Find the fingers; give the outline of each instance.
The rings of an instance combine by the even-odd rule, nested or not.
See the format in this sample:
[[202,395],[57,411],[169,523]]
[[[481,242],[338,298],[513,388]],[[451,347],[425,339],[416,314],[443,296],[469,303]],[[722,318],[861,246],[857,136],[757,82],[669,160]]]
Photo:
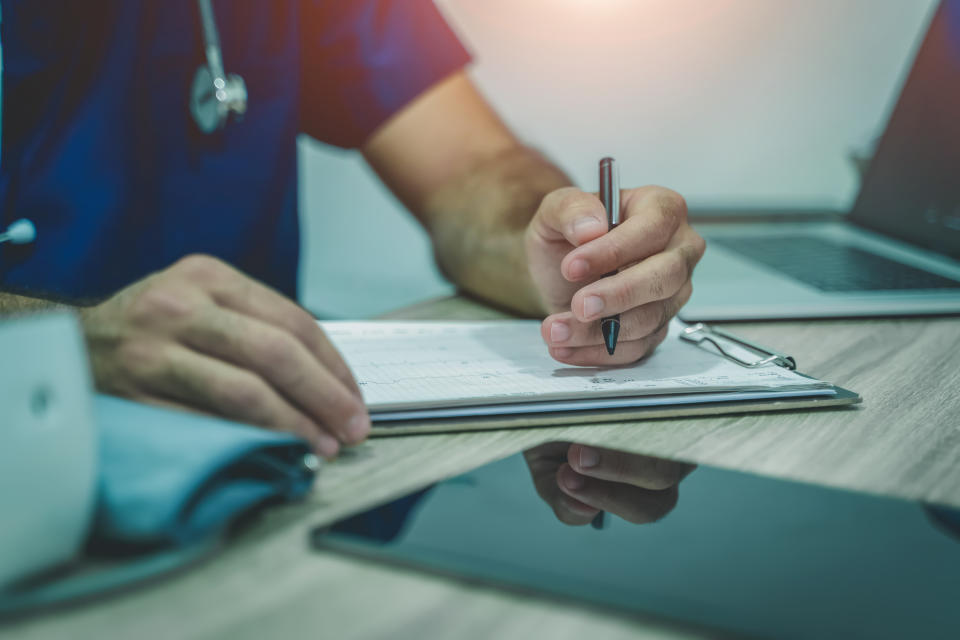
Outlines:
[[607,511],[635,524],[655,522],[663,517],[675,507],[678,497],[678,491],[676,486],[664,490],[654,491],[627,484],[597,479],[580,474],[573,470],[569,464],[564,464],[557,470],[557,485],[568,498],[593,509]]
[[289,299],[218,260],[205,256],[189,256],[176,265],[190,279],[203,285],[217,304],[285,330],[300,341],[335,377],[353,393],[360,398],[360,391],[348,366],[311,315]]
[[[620,341],[638,340],[654,333],[668,324],[670,320],[689,299],[692,293],[692,285],[688,280],[676,294],[666,300],[647,303],[621,314]],[[578,347],[600,345],[604,343],[599,321],[581,322],[570,311],[550,315],[541,325],[541,334],[545,342],[552,347]]]
[[576,473],[602,480],[627,484],[648,490],[659,491],[673,487],[695,469],[695,465],[666,460],[653,457],[572,443],[567,451],[567,459],[570,466]]
[[217,306],[212,303],[201,308],[181,330],[179,337],[186,345],[255,373],[285,399],[304,413],[317,425],[347,444],[355,444],[364,440],[370,430],[370,421],[362,401],[316,359],[304,345],[290,334],[262,321]]
[[664,250],[679,228],[686,220],[686,204],[678,193],[664,189],[634,189],[624,191],[625,202],[621,205],[624,220],[617,227],[570,252],[560,264],[560,270],[564,277],[572,282],[598,278],[604,274],[621,268]]
[[599,511],[565,494],[559,489],[557,481],[557,469],[565,461],[569,444],[564,442],[550,442],[528,450],[524,452],[524,457],[528,465],[535,488],[538,494],[551,509],[561,522],[571,525],[584,525],[590,522]]
[[605,346],[601,345],[579,347],[549,346],[549,353],[556,361],[575,366],[615,366],[633,363],[651,353],[666,337],[668,333],[668,327],[664,327],[653,334],[637,340],[619,341],[614,354],[609,356]]
[[[557,495],[552,505],[554,513],[558,520],[565,524],[575,526],[581,526],[589,524],[601,510],[601,509],[588,505],[561,491],[557,491]],[[557,481],[555,477],[552,481],[556,484]]]
[[203,256],[192,256],[124,290],[87,313],[84,320],[98,387],[152,401],[171,402],[253,424],[295,432],[310,440],[321,455],[335,455],[340,443],[357,444],[370,432],[370,421],[358,389],[346,365],[313,319],[297,305],[215,259]]
[[608,225],[606,212],[601,202],[595,195],[582,192],[575,188],[571,187],[556,190],[547,195],[542,202],[537,214],[534,219],[537,224],[536,231],[545,241],[554,242],[563,240],[576,247],[600,237],[607,232]]
[[623,222],[608,233],[592,237],[589,242],[579,244],[561,261],[561,273],[567,279],[574,282],[595,279],[660,252],[666,248],[682,224],[686,222],[686,204],[680,195],[672,191],[658,187],[622,190],[623,200],[621,205]]
[[671,298],[690,280],[691,272],[685,255],[679,250],[669,250],[652,256],[612,276],[600,279],[582,288],[573,295],[570,308],[574,316],[581,322],[593,321],[612,314],[621,313],[648,303]]
[[138,395],[159,397],[168,401],[211,412],[229,419],[295,434],[304,438],[324,457],[334,457],[340,447],[337,440],[321,429],[319,425],[292,405],[256,374],[173,343],[159,343],[155,345],[146,345],[127,366],[131,373],[142,385]]
[[[542,327],[542,334],[556,360],[570,364],[593,365],[624,364],[642,357],[654,346],[641,340],[663,328],[689,299],[692,292],[691,275],[705,248],[703,240],[687,223],[686,205],[682,197],[671,191],[657,186],[623,191],[624,222],[616,228],[585,242],[580,242],[561,259],[561,276],[567,281],[588,283],[570,296],[570,313],[558,313],[547,318]],[[577,199],[570,193],[556,195],[557,207],[567,206],[567,211],[549,211],[549,218],[557,228],[572,229],[571,225],[586,208],[587,193]],[[601,318],[621,314],[621,325],[617,351],[613,357],[606,355],[598,322]]]
[[601,511],[608,511],[634,523],[640,524],[657,521],[674,508],[678,496],[677,485],[695,466],[655,458],[572,443],[550,442],[523,452],[537,492],[552,509],[560,521],[572,525],[586,525]]

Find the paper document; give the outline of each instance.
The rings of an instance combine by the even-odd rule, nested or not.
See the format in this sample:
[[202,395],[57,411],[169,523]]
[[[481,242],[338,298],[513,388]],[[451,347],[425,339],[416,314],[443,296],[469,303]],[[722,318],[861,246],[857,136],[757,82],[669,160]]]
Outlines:
[[[723,400],[722,392],[750,393],[750,398],[780,395],[816,395],[832,393],[829,385],[772,364],[754,369],[745,368],[707,350],[679,339],[678,334],[684,325],[676,320],[671,324],[669,336],[652,355],[630,366],[601,368],[567,366],[552,359],[540,335],[540,321],[512,320],[477,322],[325,322],[321,325],[351,367],[374,419],[382,415],[398,420],[401,412],[419,410],[417,417],[474,415],[473,406],[478,413],[489,414],[491,405],[502,405],[530,411],[574,410],[602,406],[601,399],[624,398],[647,398],[643,406],[649,405],[654,397],[687,394],[713,394],[709,401]],[[641,406],[624,400],[617,406]]]

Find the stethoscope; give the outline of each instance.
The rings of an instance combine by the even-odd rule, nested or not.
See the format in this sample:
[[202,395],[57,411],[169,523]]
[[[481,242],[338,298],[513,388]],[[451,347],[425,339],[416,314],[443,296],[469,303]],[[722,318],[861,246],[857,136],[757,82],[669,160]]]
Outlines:
[[190,111],[197,126],[203,133],[210,134],[223,128],[230,118],[231,112],[240,118],[247,110],[247,92],[244,80],[238,74],[226,74],[224,70],[221,49],[211,0],[197,0],[202,23],[206,64],[199,67],[195,74],[191,90],[190,103]]
[[0,244],[7,242],[14,244],[28,244],[34,241],[36,237],[36,229],[33,223],[29,220],[24,218],[15,221],[8,226],[0,235]]
[[[223,67],[222,54],[211,0],[197,0],[202,23],[206,64],[202,64],[195,73],[190,96],[190,111],[197,126],[204,134],[210,134],[223,128],[234,113],[238,118],[245,113],[247,106],[247,93],[244,80],[238,74],[226,74]],[[29,244],[36,240],[37,232],[34,224],[29,219],[19,219],[10,224],[0,235],[0,243]]]

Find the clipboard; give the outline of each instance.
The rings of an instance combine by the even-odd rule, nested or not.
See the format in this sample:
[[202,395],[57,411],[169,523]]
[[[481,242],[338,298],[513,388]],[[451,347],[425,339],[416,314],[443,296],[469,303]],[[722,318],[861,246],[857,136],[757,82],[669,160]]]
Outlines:
[[781,412],[804,410],[842,409],[861,403],[862,399],[857,393],[837,386],[830,386],[836,394],[829,396],[814,396],[791,398],[777,398],[690,404],[682,404],[624,409],[586,410],[578,412],[549,412],[533,415],[503,415],[492,417],[471,417],[447,419],[434,419],[415,422],[405,421],[374,421],[370,435],[379,437],[437,433],[448,433],[490,430],[586,425],[619,422],[637,422],[666,419]]
[[323,327],[354,372],[371,414],[373,436],[616,422],[682,417],[837,407],[860,403],[858,394],[796,372],[796,358],[702,324],[688,325],[674,320],[667,339],[653,353],[634,365],[614,367],[570,367],[552,360],[543,347],[537,321],[510,320],[479,322],[323,322]]

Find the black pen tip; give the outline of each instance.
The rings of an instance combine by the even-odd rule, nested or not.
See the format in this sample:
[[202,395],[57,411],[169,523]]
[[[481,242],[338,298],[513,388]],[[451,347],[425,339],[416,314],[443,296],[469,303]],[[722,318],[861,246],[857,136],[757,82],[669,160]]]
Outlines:
[[620,327],[620,323],[615,319],[607,319],[602,322],[601,329],[606,349],[609,355],[613,355],[615,350]]

